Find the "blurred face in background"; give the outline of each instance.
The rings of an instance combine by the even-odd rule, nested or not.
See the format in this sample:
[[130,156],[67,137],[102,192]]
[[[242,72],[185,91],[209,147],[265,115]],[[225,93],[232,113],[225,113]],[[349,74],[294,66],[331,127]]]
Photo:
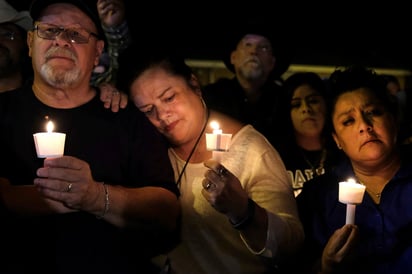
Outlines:
[[325,123],[325,118],[327,114],[326,102],[322,96],[314,89],[310,86],[305,84],[298,87],[295,90],[291,100],[291,109],[290,113],[293,126],[296,137],[319,137],[320,139]]
[[400,85],[397,83],[393,81],[391,81],[387,83],[387,88],[389,92],[393,95],[395,95],[400,91],[401,91]]
[[252,80],[255,79],[266,78],[270,74],[274,67],[275,63],[275,57],[273,56],[271,43],[268,39],[263,36],[252,34],[246,34],[238,44],[236,49],[232,52],[231,57],[231,63],[233,64],[237,74],[246,79]]
[[23,37],[22,32],[16,24],[10,23],[4,23],[0,25],[0,76],[6,76],[14,73],[21,70],[22,68],[23,57],[27,56],[28,52],[26,44],[26,37]]
[[397,129],[395,119],[391,114],[376,98],[370,90],[361,88],[341,94],[334,105],[334,112],[332,115],[334,130],[333,136],[335,141],[351,159],[352,161],[373,164],[391,157],[396,145]]

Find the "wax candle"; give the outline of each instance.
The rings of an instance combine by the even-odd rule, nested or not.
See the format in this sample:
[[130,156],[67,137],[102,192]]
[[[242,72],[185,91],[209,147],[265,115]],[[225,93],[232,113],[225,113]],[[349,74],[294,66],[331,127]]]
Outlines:
[[206,133],[206,142],[207,150],[212,151],[213,155],[212,157],[216,160],[220,162],[224,152],[228,150],[230,145],[232,134],[225,134],[219,126],[219,123],[215,121],[211,121],[210,125],[213,129],[213,133]]
[[347,180],[349,181],[339,182],[339,201],[347,205],[346,212],[346,223],[354,224],[355,213],[356,205],[361,203],[363,198],[366,186],[358,183],[353,179]]
[[210,125],[213,129],[213,133],[206,133],[206,140],[207,150],[216,151],[228,151],[232,135],[233,134],[224,134],[222,130],[222,129],[219,128],[219,126],[218,122],[214,121],[213,120]]
[[53,122],[49,121],[46,126],[47,132],[41,132],[33,134],[36,150],[38,158],[55,157],[61,157],[64,153],[65,140],[66,134],[57,132],[53,132],[54,126]]

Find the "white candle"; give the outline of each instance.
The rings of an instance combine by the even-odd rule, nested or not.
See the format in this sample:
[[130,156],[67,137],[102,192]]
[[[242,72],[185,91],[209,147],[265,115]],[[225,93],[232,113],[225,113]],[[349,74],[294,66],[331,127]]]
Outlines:
[[206,140],[207,150],[212,151],[228,151],[232,135],[233,134],[224,134],[222,130],[222,129],[219,128],[219,124],[217,122],[213,121],[210,124],[213,129],[213,133],[206,133]]
[[365,190],[365,185],[360,184],[358,183],[354,180],[352,179],[347,180],[349,181],[339,182],[339,201],[346,204],[360,204],[362,201]]
[[58,157],[63,156],[64,152],[65,140],[66,134],[57,132],[53,132],[54,126],[53,122],[49,121],[46,127],[48,132],[41,132],[33,134],[36,150],[38,158],[54,157]]
[[354,224],[355,218],[355,213],[356,205],[354,204],[347,204],[346,207],[346,216],[345,223],[348,224]]
[[222,129],[220,129],[219,125],[216,121],[212,121],[210,124],[213,129],[213,133],[206,133],[206,142],[207,150],[212,151],[212,158],[220,162],[221,162],[222,157],[224,152],[228,150],[230,145],[232,134],[227,134],[223,133]]
[[355,180],[351,179],[347,181],[339,182],[339,201],[347,205],[346,214],[346,223],[354,224],[355,213],[356,205],[362,202],[365,190],[365,186],[356,182]]

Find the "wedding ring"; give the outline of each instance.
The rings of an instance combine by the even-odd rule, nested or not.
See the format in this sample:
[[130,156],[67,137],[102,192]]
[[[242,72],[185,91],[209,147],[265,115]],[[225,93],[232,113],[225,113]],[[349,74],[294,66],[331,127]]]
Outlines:
[[70,192],[72,188],[72,183],[69,183],[65,191],[68,192]]

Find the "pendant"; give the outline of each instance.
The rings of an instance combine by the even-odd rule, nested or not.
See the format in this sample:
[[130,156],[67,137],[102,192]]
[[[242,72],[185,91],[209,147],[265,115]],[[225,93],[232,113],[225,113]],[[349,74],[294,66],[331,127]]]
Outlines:
[[325,169],[323,167],[319,167],[315,169],[315,172],[317,175],[321,175],[325,173]]

